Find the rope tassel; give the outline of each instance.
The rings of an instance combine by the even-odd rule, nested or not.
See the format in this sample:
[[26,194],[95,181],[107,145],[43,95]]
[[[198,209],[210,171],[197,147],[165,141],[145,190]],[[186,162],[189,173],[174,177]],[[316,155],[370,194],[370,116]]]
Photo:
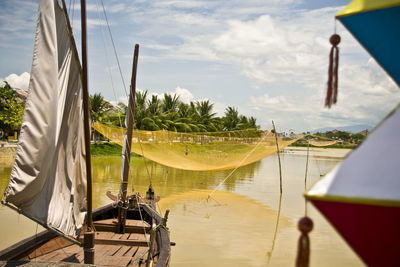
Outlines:
[[299,239],[298,245],[298,249],[296,261],[296,267],[308,267],[309,265],[310,251],[310,243],[309,239],[308,234],[313,228],[313,224],[312,220],[308,217],[307,216],[300,219],[298,225],[299,230],[301,231],[301,235]]
[[332,104],[336,104],[337,100],[338,86],[338,74],[339,52],[339,48],[336,46],[340,43],[341,37],[337,34],[333,34],[330,38],[330,42],[332,46],[329,57],[328,81],[327,84],[327,93],[325,101],[325,107],[331,108]]

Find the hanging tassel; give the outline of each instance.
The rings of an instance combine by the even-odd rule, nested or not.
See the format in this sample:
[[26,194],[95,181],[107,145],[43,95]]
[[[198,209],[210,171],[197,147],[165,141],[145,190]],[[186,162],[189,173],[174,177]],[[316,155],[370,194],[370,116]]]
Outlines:
[[301,235],[299,239],[298,245],[298,249],[296,263],[296,267],[308,267],[309,265],[310,249],[310,243],[309,239],[308,234],[313,228],[313,224],[312,220],[308,217],[307,216],[300,219],[298,224],[298,228],[301,232]]
[[327,84],[327,93],[325,101],[325,107],[326,107],[330,108],[332,104],[336,104],[337,100],[338,86],[338,74],[339,52],[339,48],[336,46],[340,43],[341,37],[337,34],[333,34],[330,38],[330,42],[332,46],[329,57],[328,81]]

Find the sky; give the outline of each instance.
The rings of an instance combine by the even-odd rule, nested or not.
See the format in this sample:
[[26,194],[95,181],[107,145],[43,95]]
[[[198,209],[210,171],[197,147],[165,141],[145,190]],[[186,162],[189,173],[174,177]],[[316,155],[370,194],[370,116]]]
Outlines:
[[[214,104],[214,111],[221,117],[228,106],[237,107],[240,114],[255,117],[263,129],[268,129],[273,119],[279,130],[286,131],[291,129],[300,132],[326,127],[338,127],[354,125],[376,125],[399,103],[400,90],[368,54],[334,17],[349,1],[289,0],[128,0],[87,0],[88,22],[89,94],[101,93],[104,98],[114,103],[126,100],[126,92],[130,82],[134,44],[140,45],[137,85],[138,90],[148,90],[149,94],[177,93],[184,102],[208,100]],[[14,87],[27,90],[32,59],[38,1],[24,0],[0,1],[0,83],[7,81]],[[329,54],[330,48],[329,38],[334,32],[336,24],[336,32],[343,38],[340,44],[339,89],[338,104],[329,109],[324,108]],[[66,0],[78,48],[80,51],[80,9],[78,0]],[[103,1],[118,57],[116,61],[105,18],[102,10]]]

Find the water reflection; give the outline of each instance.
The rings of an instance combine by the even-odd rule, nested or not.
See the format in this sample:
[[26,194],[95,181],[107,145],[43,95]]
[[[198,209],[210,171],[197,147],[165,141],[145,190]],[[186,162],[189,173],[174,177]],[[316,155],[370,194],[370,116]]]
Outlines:
[[[135,190],[144,193],[151,182],[157,194],[162,197],[166,197],[170,195],[195,189],[213,189],[226,177],[231,173],[231,170],[217,171],[186,171],[163,166],[149,160],[139,157],[131,157],[131,164],[128,187],[131,191]],[[121,174],[120,166],[121,162],[120,157],[93,157],[92,162],[92,169],[94,180],[94,206],[97,207],[105,204],[108,200],[103,194],[108,190],[118,192]],[[252,181],[261,164],[259,161],[237,169],[229,178],[228,182],[222,185],[221,190],[234,191],[237,185],[247,182]]]
[[269,265],[274,249],[277,235],[278,231],[279,224],[280,218],[281,207],[282,199],[282,194],[280,194],[279,200],[278,211],[276,217],[275,229],[274,234],[272,241],[272,245],[270,251],[267,252],[267,261]]
[[[171,209],[168,223],[171,233],[171,239],[178,244],[172,250],[171,266],[294,266],[299,233],[296,226],[299,218],[304,216],[305,204],[302,195],[305,186],[306,150],[287,149],[281,155],[283,179],[283,195],[279,195],[279,179],[278,158],[274,155],[252,164],[239,168],[207,202],[207,197],[231,171],[205,172],[193,172],[174,169],[162,166],[143,158],[133,157],[131,167],[128,188],[137,190],[143,195],[151,182],[156,192],[163,199],[158,203],[162,213],[167,208]],[[315,229],[310,233],[311,245],[311,266],[362,266],[361,262],[348,246],[329,224],[313,207],[309,205],[307,213],[314,220]],[[119,191],[121,172],[120,167],[121,161],[120,157],[92,157],[94,208],[110,202],[105,194],[108,190],[115,193]],[[0,250],[21,239],[35,234],[37,225],[5,207],[0,207]],[[341,161],[343,154],[337,155],[338,151],[319,150],[317,154],[310,153],[307,182],[307,188]],[[11,168],[11,164],[0,164],[0,189],[3,191],[7,184]]]
[[[271,250],[271,245],[276,234],[275,223],[277,219],[277,211],[270,208],[250,198],[226,191],[216,191],[213,195],[213,200],[206,200],[211,190],[193,190],[192,191],[171,195],[160,202],[161,208],[170,208],[173,215],[169,222],[172,240],[177,242],[177,246],[173,248],[172,266],[219,266],[262,266],[266,264],[265,257],[266,252]],[[280,232],[293,228],[292,220],[282,215],[279,219]]]

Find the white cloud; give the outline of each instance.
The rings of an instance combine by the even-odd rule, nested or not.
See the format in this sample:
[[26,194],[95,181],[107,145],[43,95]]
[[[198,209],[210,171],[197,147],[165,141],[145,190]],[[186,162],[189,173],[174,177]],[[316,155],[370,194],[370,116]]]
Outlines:
[[30,77],[30,74],[26,72],[25,72],[20,75],[14,74],[14,73],[9,75],[5,78],[0,78],[0,82],[7,81],[10,85],[11,87],[26,90],[28,90]]
[[[184,102],[207,97],[214,105],[215,112],[223,113],[227,105],[238,107],[240,113],[256,117],[261,124],[269,125],[272,118],[278,124],[292,128],[305,129],[363,123],[374,125],[395,105],[400,94],[396,86],[344,28],[338,22],[337,29],[342,38],[340,45],[339,90],[339,103],[330,110],[323,108],[327,74],[328,56],[330,47],[329,37],[333,32],[333,16],[343,7],[332,7],[310,10],[298,9],[299,1],[229,0],[214,1],[210,0],[176,0],[156,1],[136,0],[134,4],[126,0],[110,0],[105,3],[110,22],[118,26],[112,31],[121,55],[128,55],[126,65],[121,61],[123,70],[130,75],[131,63],[131,46],[133,42],[141,43],[140,68],[143,79],[139,83],[142,88],[149,88],[149,93],[157,88],[170,88],[170,94],[178,94]],[[21,8],[15,8],[13,3],[5,5],[5,14],[0,20],[0,31],[1,47],[27,46],[19,42],[11,44],[8,40],[26,38],[28,31],[25,26],[34,24],[33,3],[27,9],[24,0],[15,0]],[[92,86],[106,95],[109,90],[103,77],[94,77],[103,75],[97,68],[106,66],[99,61],[92,69]],[[104,21],[97,21],[97,6],[88,5],[89,26],[104,25]],[[75,12],[74,24],[79,33],[79,12]],[[89,44],[95,46],[103,46],[102,42],[92,40]],[[19,61],[6,59],[20,67]],[[2,48],[3,55],[9,52]]]
[[188,103],[194,99],[193,95],[188,89],[184,88],[178,86],[175,90],[175,92],[174,93],[179,96],[180,100],[186,103]]
[[194,100],[194,96],[193,95],[188,89],[177,86],[174,91],[159,93],[149,92],[149,94],[153,95],[157,95],[159,99],[163,99],[165,93],[167,94],[180,96],[179,97],[179,101],[180,100],[185,103],[189,103],[189,102]]

